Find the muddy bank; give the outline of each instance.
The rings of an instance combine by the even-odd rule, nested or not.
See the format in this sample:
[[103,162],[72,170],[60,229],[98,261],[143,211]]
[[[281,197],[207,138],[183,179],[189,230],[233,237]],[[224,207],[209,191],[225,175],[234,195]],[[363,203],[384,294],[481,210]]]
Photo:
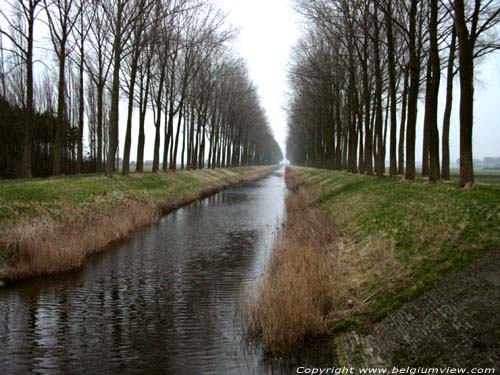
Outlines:
[[273,172],[277,167],[269,166],[170,173],[156,176],[150,174],[127,177],[116,176],[110,180],[101,176],[44,180],[5,184],[0,186],[0,215],[2,227],[0,234],[0,280],[8,282],[39,275],[46,275],[70,270],[81,266],[89,255],[103,250],[134,232],[157,221],[161,216],[201,198],[206,197],[226,188],[261,178]]

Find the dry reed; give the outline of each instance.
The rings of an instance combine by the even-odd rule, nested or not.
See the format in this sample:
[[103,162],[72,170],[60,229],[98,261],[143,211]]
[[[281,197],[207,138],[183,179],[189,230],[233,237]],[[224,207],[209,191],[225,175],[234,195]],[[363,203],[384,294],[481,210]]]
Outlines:
[[146,202],[128,200],[124,200],[114,207],[101,206],[102,211],[97,211],[83,218],[78,216],[71,220],[64,222],[57,221],[53,219],[42,217],[32,219],[19,223],[10,230],[7,238],[8,248],[16,262],[6,271],[6,279],[12,280],[34,276],[66,271],[80,266],[88,255],[101,250],[110,244],[124,238],[133,231],[157,221],[158,211],[154,206]]
[[337,231],[333,219],[326,211],[319,208],[314,201],[314,190],[311,186],[303,187],[303,178],[287,169],[286,178],[288,187],[295,192],[287,198],[287,218],[283,233],[277,236],[266,274],[256,291],[242,302],[241,319],[247,337],[252,341],[262,343],[267,352],[275,354],[284,354],[299,350],[306,340],[313,337],[326,334],[334,324],[351,313],[364,311],[369,303],[381,290],[366,288],[381,280],[387,284],[395,283],[395,277],[404,277],[405,273],[401,266],[391,255],[391,243],[382,240],[376,244],[361,245],[356,243]]
[[64,207],[56,219],[45,216],[37,216],[14,223],[7,223],[0,233],[0,243],[11,260],[10,264],[2,272],[2,278],[11,281],[38,275],[44,275],[67,271],[81,266],[87,256],[104,249],[111,244],[125,238],[133,231],[156,222],[160,216],[200,198],[206,197],[228,187],[247,182],[264,177],[276,169],[274,166],[255,170],[240,175],[221,178],[214,178],[206,182],[206,186],[196,191],[191,191],[164,202],[153,202],[146,193],[136,192],[125,193],[116,192],[103,197],[97,196],[90,204],[90,209],[80,210],[72,206]]
[[286,178],[288,187],[297,191],[287,198],[287,220],[283,233],[277,237],[266,275],[256,294],[243,302],[243,324],[247,333],[251,338],[262,340],[267,351],[275,353],[284,353],[298,347],[308,337],[325,334],[326,330],[325,317],[332,308],[330,304],[334,300],[333,295],[337,269],[335,265],[335,227],[325,223],[323,212],[311,206],[310,195],[303,189],[298,187],[303,183],[300,178],[287,172]]

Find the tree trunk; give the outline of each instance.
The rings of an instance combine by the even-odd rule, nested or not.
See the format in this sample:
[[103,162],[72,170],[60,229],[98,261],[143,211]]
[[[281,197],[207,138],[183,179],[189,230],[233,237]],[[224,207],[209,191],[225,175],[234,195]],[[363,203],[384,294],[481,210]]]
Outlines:
[[364,161],[366,174],[369,175],[373,175],[373,158],[372,143],[373,141],[371,123],[371,111],[370,88],[368,74],[367,59],[363,63],[363,89],[364,105],[365,137],[365,157]]
[[127,120],[124,149],[123,158],[123,163],[122,172],[124,175],[128,175],[130,171],[131,136],[132,128],[132,122],[134,102],[134,92],[138,65],[139,53],[138,46],[134,54],[132,58],[130,80],[130,84],[128,96]]
[[65,62],[66,58],[65,45],[65,40],[60,44],[59,55],[59,64],[58,87],[58,93],[57,116],[53,147],[53,153],[52,174],[56,176],[61,174],[62,139],[65,126],[65,91],[66,87],[65,80]]
[[442,147],[442,177],[445,181],[450,179],[450,160],[449,141],[450,123],[452,107],[453,95],[454,64],[456,48],[456,30],[454,26],[452,32],[448,62],[447,75],[446,101],[443,122]]
[[163,91],[163,87],[165,79],[166,71],[166,61],[161,68],[161,71],[159,79],[159,85],[156,100],[156,108],[157,112],[155,120],[154,119],[155,133],[154,150],[153,165],[152,169],[153,173],[157,173],[159,171],[160,155],[160,133],[161,123],[162,109]]
[[117,18],[115,24],[115,29],[113,47],[113,78],[111,96],[111,103],[109,125],[109,135],[108,140],[109,144],[107,161],[106,166],[106,173],[109,177],[115,170],[116,160],[116,156],[118,145],[119,133],[119,102],[120,80],[121,53],[122,45],[122,2],[118,0]]
[[376,102],[375,113],[375,137],[377,144],[377,150],[375,162],[375,167],[377,176],[382,177],[385,171],[385,163],[383,150],[385,146],[383,143],[383,119],[382,96],[382,90],[383,82],[380,64],[379,37],[379,23],[378,19],[377,6],[374,7],[374,25],[375,30],[374,43],[375,87],[375,98]]
[[465,187],[469,187],[474,185],[473,157],[472,147],[473,119],[474,89],[473,83],[474,77],[474,48],[473,43],[470,37],[466,22],[464,4],[464,0],[455,0],[455,22],[457,33],[459,56],[460,97],[460,186]]
[[390,176],[396,176],[397,172],[396,149],[397,107],[396,94],[396,79],[395,62],[394,41],[392,25],[392,0],[387,0],[387,12],[385,17],[386,23],[387,47],[389,82],[390,111],[390,168],[389,170]]
[[[84,102],[84,60],[85,56],[84,51],[84,38],[80,34],[80,52],[79,75],[79,107],[78,130],[77,160],[76,173],[81,173],[82,169],[83,157],[83,142],[84,120],[84,109],[85,111]],[[81,26],[81,31],[83,34],[83,23]]]
[[405,157],[404,153],[405,139],[406,115],[407,111],[408,77],[408,67],[406,67],[404,73],[404,86],[402,96],[402,106],[401,115],[399,136],[398,153],[398,175],[404,175],[404,163]]
[[406,165],[405,178],[411,180],[415,178],[415,142],[416,132],[417,110],[420,75],[420,58],[417,51],[417,43],[416,39],[417,35],[417,11],[419,0],[411,0],[409,19],[410,28],[409,29],[409,52],[410,58],[409,63],[410,79],[410,83],[408,95],[408,114],[406,140]]
[[146,81],[145,85],[142,78],[141,80],[140,95],[140,100],[139,111],[140,109],[139,127],[138,142],[137,151],[136,172],[140,173],[144,173],[144,157],[145,135],[145,120],[147,109],[147,105],[148,101],[150,84],[151,74],[149,65],[146,69]]
[[171,159],[170,169],[174,170],[175,172],[177,165],[177,156],[179,139],[180,133],[181,125],[183,114],[183,108],[184,98],[182,98],[180,103],[179,104],[178,119],[177,128],[174,145],[173,146],[173,155]]
[[430,153],[429,149],[430,129],[430,118],[431,104],[432,76],[431,63],[429,58],[427,65],[426,74],[425,111],[424,116],[423,131],[422,154],[422,162],[421,177],[429,177],[429,159]]
[[169,147],[172,147],[171,142],[173,129],[174,113],[174,105],[173,100],[169,100],[169,104],[168,123],[166,130],[164,131],[165,135],[164,145],[164,149],[162,169],[166,173],[168,169],[168,157]]
[[33,54],[34,32],[35,10],[35,5],[29,7],[28,26],[28,31],[26,61],[26,103],[27,117],[24,126],[23,148],[21,166],[21,171],[20,176],[24,178],[28,178],[32,177],[31,159],[32,157],[32,136],[34,120],[33,89]]
[[430,41],[430,60],[432,76],[431,81],[429,123],[429,155],[430,157],[429,180],[434,183],[440,179],[439,145],[438,118],[437,120],[438,105],[438,99],[440,83],[440,69],[441,67],[438,46],[438,25],[439,9],[438,0],[430,0],[431,10],[429,27]]
[[104,141],[103,139],[104,117],[103,119],[104,113],[104,108],[103,110],[104,102],[104,81],[101,75],[98,80],[97,91],[97,169],[100,173],[102,171],[103,161],[103,145]]

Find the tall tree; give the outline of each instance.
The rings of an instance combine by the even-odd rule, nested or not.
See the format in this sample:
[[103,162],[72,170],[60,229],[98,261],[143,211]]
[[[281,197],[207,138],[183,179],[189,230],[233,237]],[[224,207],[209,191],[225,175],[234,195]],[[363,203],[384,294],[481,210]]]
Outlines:
[[430,159],[429,172],[429,180],[434,182],[440,179],[439,144],[438,121],[438,99],[440,83],[441,66],[440,62],[438,42],[438,32],[439,4],[438,0],[429,0],[430,11],[429,30],[430,45],[429,58],[431,70],[431,76],[429,96],[425,99],[429,101],[429,107],[430,111],[429,116],[429,155]]
[[62,145],[62,139],[64,135],[67,118],[66,110],[65,106],[66,102],[66,64],[69,54],[68,45],[70,36],[79,19],[81,8],[75,0],[48,0],[44,0],[52,44],[58,61],[58,88],[57,111],[57,121],[53,146],[53,152],[52,175],[59,175],[61,171]]
[[442,177],[445,181],[450,179],[450,159],[449,138],[453,96],[453,82],[455,74],[455,68],[454,64],[456,52],[456,28],[452,26],[451,40],[449,48],[449,54],[447,68],[447,74],[446,97],[444,114],[443,119],[442,142]]
[[[479,36],[489,30],[500,22],[500,6],[497,1],[491,0],[484,2],[480,0],[476,0],[470,14],[466,11],[464,0],[454,0],[454,14],[458,45],[460,88],[460,185],[464,187],[474,186],[473,150],[472,147],[474,95],[474,58],[492,49],[498,48],[498,44],[491,42],[481,43]],[[480,48],[477,52],[476,49],[479,44]]]
[[410,83],[408,91],[408,103],[407,101],[408,114],[406,128],[406,158],[405,177],[408,179],[415,179],[415,146],[416,132],[418,95],[420,83],[420,60],[417,36],[418,30],[418,7],[420,0],[411,0],[409,14],[408,48],[409,52],[409,71]]
[[390,112],[390,165],[389,172],[391,176],[395,176],[397,174],[396,145],[397,117],[396,81],[395,44],[393,29],[393,7],[392,0],[386,0],[385,23],[387,43],[388,69],[389,81]]
[[11,30],[7,31],[0,27],[0,33],[6,37],[14,47],[10,51],[15,54],[25,66],[26,77],[25,100],[23,104],[27,112],[27,116],[24,123],[24,132],[22,150],[22,159],[20,173],[21,177],[28,178],[32,176],[32,142],[34,107],[33,95],[34,89],[34,75],[33,71],[34,55],[34,43],[35,23],[43,0],[14,0],[10,5],[12,14],[19,15],[13,17],[0,9],[0,13],[5,22]]

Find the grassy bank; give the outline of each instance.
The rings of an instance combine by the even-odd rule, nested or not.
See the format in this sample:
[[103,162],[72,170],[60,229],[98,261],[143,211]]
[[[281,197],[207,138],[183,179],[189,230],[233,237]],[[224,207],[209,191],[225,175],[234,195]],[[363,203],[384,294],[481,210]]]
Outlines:
[[410,182],[398,179],[378,178],[332,171],[294,167],[291,175],[288,171],[288,182],[295,186],[303,184],[287,201],[287,221],[283,238],[277,240],[266,277],[257,293],[246,305],[245,322],[249,335],[263,340],[269,351],[281,353],[296,349],[311,336],[334,333],[351,328],[367,327],[428,288],[441,278],[465,267],[489,251],[500,247],[500,185],[479,183],[475,191],[464,191],[451,184],[430,184],[423,181]]
[[0,182],[0,279],[11,280],[42,274],[48,274],[67,270],[80,266],[87,255],[105,248],[108,244],[126,237],[130,232],[154,222],[163,214],[173,209],[232,185],[262,177],[272,171],[275,167],[243,167],[239,168],[193,171],[182,171],[164,174],[133,174],[127,177],[117,175],[112,178],[94,175],[20,181]]

